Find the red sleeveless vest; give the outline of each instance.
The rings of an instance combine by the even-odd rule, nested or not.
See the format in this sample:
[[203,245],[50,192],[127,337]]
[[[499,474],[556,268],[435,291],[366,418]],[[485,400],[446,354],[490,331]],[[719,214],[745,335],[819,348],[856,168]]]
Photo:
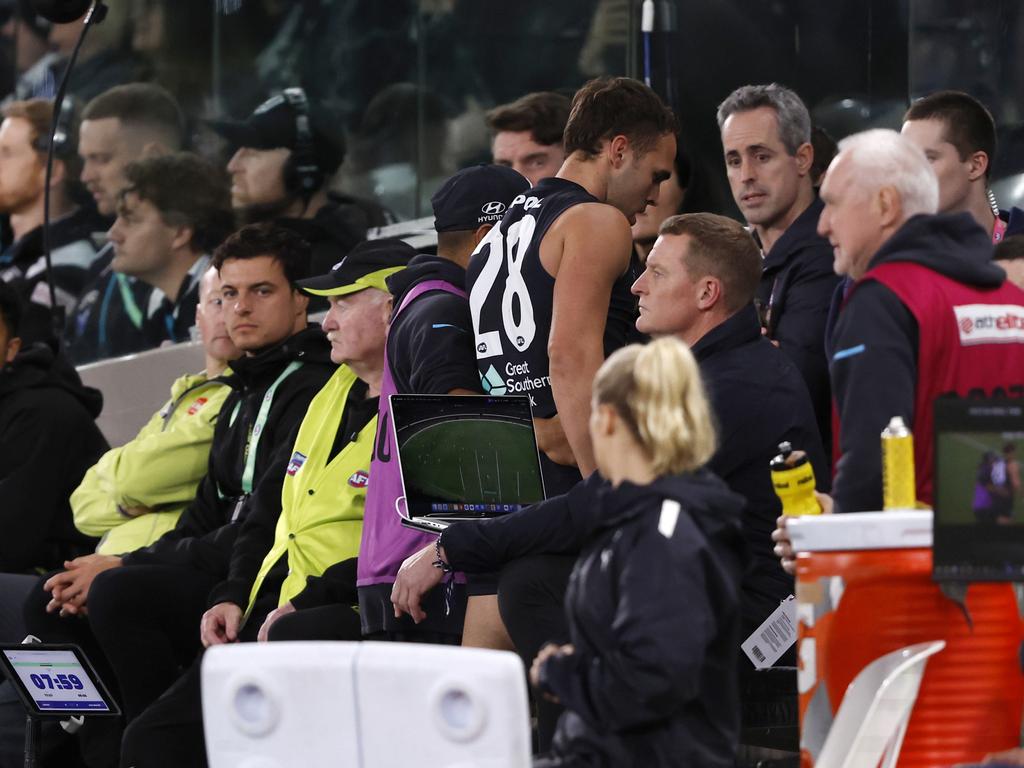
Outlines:
[[975,397],[1024,397],[1024,292],[1008,281],[993,289],[982,289],[958,282],[921,265],[909,262],[891,262],[871,268],[859,282],[875,280],[889,288],[914,316],[918,326],[917,376],[913,423],[917,499],[932,504],[933,456],[933,403],[936,398],[944,396]]

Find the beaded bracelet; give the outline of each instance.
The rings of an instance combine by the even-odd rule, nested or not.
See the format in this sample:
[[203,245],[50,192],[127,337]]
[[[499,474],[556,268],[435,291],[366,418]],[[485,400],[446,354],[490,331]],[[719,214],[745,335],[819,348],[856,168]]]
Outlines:
[[435,552],[436,558],[432,565],[446,574],[452,573],[454,569],[442,558],[440,550],[441,549],[440,538],[439,536],[435,543]]

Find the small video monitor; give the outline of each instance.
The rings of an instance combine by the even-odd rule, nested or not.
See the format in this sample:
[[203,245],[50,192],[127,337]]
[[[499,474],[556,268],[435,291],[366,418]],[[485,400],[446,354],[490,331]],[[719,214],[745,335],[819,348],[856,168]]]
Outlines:
[[936,401],[934,415],[934,487],[933,578],[938,581],[982,582],[989,581],[1024,581],[1024,506],[1021,457],[1024,452],[1024,400],[943,398]]
[[79,647],[72,645],[23,644],[0,644],[0,661],[7,676],[18,693],[29,715],[33,717],[111,716],[120,715],[120,709]]

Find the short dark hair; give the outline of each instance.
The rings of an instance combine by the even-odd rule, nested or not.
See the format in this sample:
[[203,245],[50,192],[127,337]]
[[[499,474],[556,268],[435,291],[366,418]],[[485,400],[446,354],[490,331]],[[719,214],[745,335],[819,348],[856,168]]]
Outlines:
[[126,126],[145,128],[158,134],[171,150],[181,149],[185,142],[185,119],[177,100],[165,89],[152,83],[130,83],[113,87],[90,100],[82,112],[82,121],[117,118]]
[[486,114],[487,126],[496,133],[504,131],[513,132],[529,131],[534,141],[542,145],[561,145],[571,106],[570,99],[566,96],[555,92],[546,91],[527,94],[512,102],[495,107]]
[[233,259],[243,260],[269,256],[280,263],[287,280],[294,287],[297,282],[309,277],[311,254],[311,245],[292,230],[271,222],[263,222],[245,226],[228,237],[213,253],[212,264],[219,272],[226,261]]
[[[30,144],[39,153],[44,164],[49,145],[53,114],[53,102],[46,99],[36,98],[22,101],[13,101],[3,106],[1,111],[3,118],[17,118],[26,120],[31,128]],[[62,113],[61,127],[66,135],[55,146],[55,156],[62,161],[66,169],[69,183],[76,182],[80,177],[82,162],[77,153],[78,131],[78,121],[75,114],[73,105],[65,101],[65,106],[70,112],[66,121]]]
[[121,196],[132,193],[149,202],[158,210],[163,221],[170,226],[189,226],[193,231],[190,246],[196,252],[211,252],[234,230],[234,217],[231,206],[229,185],[223,169],[192,153],[181,152],[168,155],[148,158],[129,164],[125,170],[128,186],[121,192]]
[[22,314],[22,306],[21,299],[16,289],[0,278],[0,320],[6,327],[9,337],[15,337],[19,333]]
[[690,246],[684,258],[684,266],[692,277],[711,275],[719,279],[723,286],[723,299],[725,307],[730,313],[734,313],[752,301],[761,278],[762,258],[756,243],[743,226],[731,218],[709,213],[692,213],[670,217],[662,223],[659,233],[663,235],[687,235],[690,239]]
[[563,135],[566,155],[579,151],[590,158],[600,153],[602,142],[619,135],[627,136],[637,155],[648,152],[662,136],[678,133],[678,126],[675,116],[652,89],[637,80],[624,77],[594,79],[585,84],[573,97],[569,118]]
[[962,162],[972,154],[979,151],[986,153],[989,162],[986,171],[986,179],[991,175],[997,149],[996,128],[994,118],[984,104],[966,92],[946,90],[931,94],[913,102],[904,117],[904,122],[920,120],[940,120],[944,125],[944,138],[956,148]]

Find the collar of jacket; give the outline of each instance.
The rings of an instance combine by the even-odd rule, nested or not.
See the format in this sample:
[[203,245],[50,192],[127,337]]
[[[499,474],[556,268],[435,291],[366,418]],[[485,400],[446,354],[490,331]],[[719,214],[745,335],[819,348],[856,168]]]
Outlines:
[[278,376],[282,368],[291,362],[297,361],[309,364],[332,364],[330,360],[330,345],[319,326],[311,324],[306,328],[281,342],[261,350],[255,355],[241,357],[231,363],[231,374],[222,380],[237,390],[252,386],[260,386],[271,381]]
[[600,512],[594,518],[594,533],[606,529],[619,527],[625,523],[651,511],[653,505],[658,505],[666,499],[676,500],[696,519],[700,518],[699,526],[706,531],[726,526],[738,526],[741,512],[745,505],[745,500],[728,489],[722,481],[709,471],[702,469],[690,473],[660,476],[648,485],[637,485],[626,480],[617,487],[607,484],[599,490],[597,502]]
[[764,254],[763,270],[768,271],[778,268],[786,264],[794,253],[809,243],[820,244],[824,239],[817,232],[817,224],[824,206],[821,200],[816,195],[811,204],[799,215],[779,238],[768,253]]
[[762,335],[756,311],[751,303],[740,310],[707,333],[692,347],[692,352],[699,363],[715,354],[747,344],[758,339]]
[[99,390],[84,385],[76,370],[64,356],[55,355],[51,347],[41,341],[21,350],[12,363],[5,364],[0,370],[0,399],[19,391],[28,389],[61,388],[79,401],[95,419],[102,411],[103,398]]

